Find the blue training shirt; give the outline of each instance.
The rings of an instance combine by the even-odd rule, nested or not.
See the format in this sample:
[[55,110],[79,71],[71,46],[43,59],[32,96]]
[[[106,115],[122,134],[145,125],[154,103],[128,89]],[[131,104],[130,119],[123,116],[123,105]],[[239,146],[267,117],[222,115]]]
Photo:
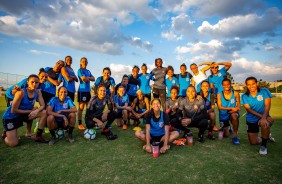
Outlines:
[[[73,81],[69,81],[69,83],[64,76],[63,78],[63,85],[67,90],[68,91],[74,93],[75,93],[76,89],[75,91],[75,83],[74,79]],[[69,68],[67,67],[66,66],[66,70],[69,76],[75,76],[75,72]]]
[[[14,99],[14,95],[12,93],[13,88],[14,90],[15,85],[13,85],[7,89],[5,93],[6,97],[10,99]],[[18,86],[22,89],[27,87],[27,78],[24,79],[16,84]]]
[[[254,98],[251,94],[247,95],[244,93],[242,96],[242,101],[243,105],[246,104],[250,105],[251,109],[255,111],[260,114],[262,114],[264,113],[265,105],[264,103],[265,99],[270,98],[272,98],[272,95],[270,91],[266,88],[261,88],[259,92],[258,91],[256,95]],[[260,117],[254,115],[254,114],[247,112],[246,115],[246,121],[250,123],[256,123],[259,121]]]
[[224,80],[224,76],[226,76],[226,72],[227,72],[225,67],[224,67],[220,69],[216,75],[213,75],[213,74],[208,77],[208,79],[209,83],[214,85],[215,91],[214,89],[215,94],[219,93],[219,92],[223,91],[222,82]]
[[151,92],[150,80],[153,80],[153,75],[149,73],[144,74],[146,75],[140,74],[138,75],[139,83],[139,88],[142,92],[144,94],[150,94]]
[[109,95],[111,94],[110,87],[111,86],[115,86],[116,84],[115,85],[115,80],[111,77],[109,77],[109,79],[105,81],[103,80],[103,76],[101,76],[96,79],[98,80],[96,80],[94,85],[98,87],[99,86],[104,86],[106,89],[106,94]]
[[190,84],[191,77],[188,72],[187,72],[185,76],[183,76],[180,74],[177,75],[179,83],[179,96],[186,97],[186,91],[188,87]]
[[[74,106],[75,106],[73,102],[70,97],[67,96],[64,101],[65,102],[60,102],[60,101],[58,97],[54,97],[49,101],[48,105],[53,107],[52,111],[55,112],[62,110],[66,110],[70,109]],[[63,118],[57,117],[55,117],[56,121],[63,121]],[[61,114],[65,115],[67,118],[68,113],[62,112]]]
[[169,78],[166,78],[165,82],[167,89],[167,95],[166,95],[169,99],[171,97],[170,90],[171,92],[171,87],[174,86],[178,86],[179,84],[179,82],[177,78],[176,77],[172,77],[171,81]]
[[[125,106],[126,102],[128,105],[129,101],[129,98],[127,94],[123,94],[125,95],[122,97],[121,97],[118,95],[114,95],[113,99],[115,104],[117,104],[121,107]],[[120,112],[123,110],[119,109],[118,108],[118,112]]]
[[[47,67],[44,69],[45,71],[48,75],[48,77],[52,78],[53,80],[57,80],[62,81],[62,77],[61,73],[57,72],[55,72],[54,73],[53,68]],[[56,95],[56,86],[50,82],[49,81],[45,81],[47,82],[44,82],[44,89],[43,87],[42,91],[55,95]]]
[[[234,91],[232,91],[232,94],[230,99],[229,100],[224,97],[223,92],[220,92],[220,96],[221,102],[223,107],[236,107],[236,99],[234,93]],[[222,121],[228,120],[230,117],[230,115],[227,110],[219,110],[219,120]]]
[[78,92],[89,92],[91,91],[90,86],[90,82],[83,82],[81,79],[82,76],[88,77],[92,77],[93,76],[89,70],[88,69],[84,69],[80,68],[78,71],[78,77],[80,82],[78,90]]

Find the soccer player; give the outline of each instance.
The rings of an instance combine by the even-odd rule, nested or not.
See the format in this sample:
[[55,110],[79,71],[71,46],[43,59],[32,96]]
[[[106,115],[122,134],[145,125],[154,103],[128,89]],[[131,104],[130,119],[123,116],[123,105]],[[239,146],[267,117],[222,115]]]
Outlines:
[[129,90],[128,79],[128,75],[124,74],[126,75],[123,75],[121,83],[117,84],[115,87],[115,94],[117,94],[117,89],[118,91],[119,86],[123,86],[125,90],[126,95],[128,90]]
[[147,97],[151,102],[151,90],[150,81],[154,79],[153,78],[152,74],[148,73],[147,72],[147,66],[144,62],[143,65],[142,64],[141,69],[142,73],[138,75],[139,81],[139,89],[141,90],[145,97]]
[[95,82],[94,90],[94,94],[97,95],[97,91],[99,86],[104,86],[106,89],[106,95],[107,95],[111,98],[113,97],[114,93],[115,81],[111,76],[111,71],[109,67],[105,67],[103,70],[102,76],[98,77],[96,81]]
[[[17,133],[17,129],[23,125],[23,121],[27,123],[27,127],[26,136],[31,135],[31,128],[33,119],[40,117],[40,121],[39,126],[35,140],[37,142],[46,143],[48,142],[42,136],[43,129],[46,123],[46,111],[44,110],[45,106],[44,101],[42,97],[41,90],[37,89],[39,84],[39,80],[38,76],[33,74],[28,77],[27,82],[27,87],[20,90],[16,92],[12,103],[4,113],[3,116],[4,128],[6,131],[6,137],[3,139],[8,146],[13,147],[19,143],[19,139]],[[34,107],[34,102],[38,101],[40,106],[38,107]]]
[[213,130],[217,131],[216,127],[215,126],[216,115],[214,111],[215,103],[214,99],[214,95],[212,91],[211,89],[210,91],[210,86],[208,81],[202,81],[201,84],[201,89],[200,94],[203,98],[205,101],[205,107],[206,107],[209,119],[208,133],[208,137],[210,140],[214,140],[214,137],[212,133]]
[[144,150],[148,152],[152,152],[151,143],[156,142],[160,142],[159,144],[161,148],[160,149],[160,153],[165,153],[170,147],[169,143],[170,143],[176,139],[179,135],[180,134],[176,131],[169,132],[169,120],[168,115],[161,111],[161,103],[160,99],[156,98],[152,100],[151,105],[152,108],[150,113],[149,113],[145,116],[146,122],[146,132],[139,130],[135,131],[135,136],[142,141],[146,143],[143,147]]
[[199,129],[198,136],[198,141],[202,143],[204,142],[204,133],[207,128],[208,124],[208,118],[207,111],[205,107],[205,103],[203,98],[197,98],[197,95],[196,90],[194,86],[191,85],[187,88],[186,93],[186,97],[181,100],[179,106],[179,108],[177,114],[177,118],[172,119],[171,122],[172,126],[183,131],[184,131],[184,133],[183,137],[186,137],[191,135],[191,133],[189,127],[196,127]]
[[[87,129],[91,129],[97,125],[101,128],[103,128],[102,132],[103,136],[104,134],[108,140],[113,140],[117,138],[117,135],[114,135],[109,128],[114,120],[115,120],[115,115],[113,111],[113,103],[108,95],[106,95],[106,88],[103,86],[99,86],[97,90],[97,95],[93,96],[89,102],[87,106],[86,114],[85,117],[85,121]],[[107,122],[104,126],[104,121],[105,123],[107,120]],[[105,108],[107,105],[107,109]]]
[[84,109],[84,108],[88,103],[91,97],[91,95],[90,90],[91,92],[90,86],[90,82],[95,80],[94,76],[91,73],[87,68],[88,62],[87,58],[83,57],[82,57],[80,61],[80,68],[78,71],[78,77],[80,82],[78,90],[78,96],[77,100],[79,104],[78,113],[78,129],[81,130],[85,130],[85,128],[82,123],[82,113]]
[[163,67],[163,62],[161,58],[157,58],[156,60],[155,58],[155,64],[156,68],[154,68],[151,72],[151,73],[154,77],[154,81],[153,88],[152,93],[153,91],[153,97],[156,98],[160,98],[163,110],[165,110],[166,93],[165,76],[166,78],[167,68]]
[[[118,126],[120,127],[121,125],[123,126],[122,128],[123,130],[127,130],[127,122],[129,114],[130,110],[131,112],[131,108],[132,107],[128,106],[129,102],[129,98],[127,94],[126,95],[124,86],[119,86],[117,93],[113,98],[115,106],[115,114],[117,125]],[[123,123],[121,123],[121,119],[123,119]]]
[[128,76],[129,82],[128,80],[129,89],[127,93],[129,97],[129,104],[131,104],[136,97],[136,91],[138,90],[139,82],[138,76],[139,72],[139,67],[135,65],[134,67],[133,65],[132,73],[129,75]]
[[72,67],[71,68],[72,62],[72,57],[70,56],[66,56],[65,59],[65,64],[66,64],[61,70],[61,71],[63,78],[63,86],[66,87],[68,96],[72,99],[73,103],[74,102],[75,96],[75,90],[76,92],[75,86],[75,82],[78,82],[78,79]]
[[[194,86],[195,86],[197,93],[200,93],[201,87],[201,82],[207,79],[206,72],[206,71],[210,69],[210,65],[208,65],[200,70],[198,68],[197,64],[193,63],[190,66],[190,68],[193,74],[192,73],[193,79],[192,83],[193,85]],[[199,66],[202,66],[203,64],[204,63],[200,63]]]
[[233,144],[237,145],[241,144],[240,143],[238,139],[239,116],[240,106],[240,96],[238,92],[232,90],[231,86],[231,82],[230,79],[224,79],[222,82],[223,91],[219,92],[217,95],[217,103],[219,111],[219,120],[223,125],[224,136],[227,137],[229,136],[229,128],[230,124],[229,121],[231,121],[233,128],[233,136],[232,140]]
[[180,86],[179,93],[179,97],[186,97],[186,91],[188,87],[191,83],[191,81],[192,75],[188,72],[186,71],[187,69],[186,65],[183,63],[180,67],[180,74],[177,75],[179,83],[179,88]]
[[[247,91],[242,96],[242,102],[247,112],[246,116],[247,128],[248,138],[251,145],[261,144],[259,151],[259,154],[263,155],[267,155],[267,141],[269,137],[270,132],[270,128],[274,122],[273,118],[271,117],[269,113],[271,106],[271,101],[272,95],[267,88],[259,88],[257,80],[255,77],[249,77],[244,81],[247,87]],[[261,128],[261,137],[262,138],[258,137],[259,127]]]
[[68,95],[67,89],[63,86],[61,86],[58,90],[58,97],[53,97],[49,102],[47,108],[47,115],[48,113],[47,120],[47,125],[49,129],[50,133],[52,137],[50,141],[49,140],[49,145],[53,145],[56,141],[55,130],[59,128],[63,129],[67,129],[68,135],[68,141],[73,144],[74,140],[72,133],[75,125],[76,119],[76,114],[77,110],[72,100]]
[[166,86],[167,90],[167,94],[166,96],[167,98],[171,98],[171,90],[172,86],[176,86],[179,87],[178,77],[177,79],[174,75],[174,70],[172,66],[168,66],[167,69],[167,76],[168,76],[165,81]]

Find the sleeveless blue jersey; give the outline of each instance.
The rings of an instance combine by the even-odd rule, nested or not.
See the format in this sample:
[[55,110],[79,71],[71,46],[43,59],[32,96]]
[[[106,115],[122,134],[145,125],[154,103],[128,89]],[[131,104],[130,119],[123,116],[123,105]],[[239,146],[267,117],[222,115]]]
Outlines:
[[[26,88],[22,89],[24,90],[24,96],[20,103],[19,108],[19,109],[24,110],[29,110],[33,109],[34,105],[34,104],[36,101],[38,97],[38,94],[35,89],[34,92],[34,98],[30,99],[28,98],[28,94]],[[22,114],[15,114],[11,112],[12,106],[13,105],[10,105],[5,112],[3,116],[3,119],[13,119],[18,117]]]
[[[70,109],[74,106],[75,106],[73,102],[70,97],[67,96],[65,100],[61,103],[58,97],[54,97],[49,101],[48,105],[53,107],[52,111],[55,112],[62,110],[66,110]],[[63,118],[57,117],[56,116],[56,121],[63,121]],[[68,113],[62,112],[61,114],[66,116],[67,118]]]
[[90,71],[86,69],[81,69],[81,67],[78,71],[78,77],[80,82],[78,90],[78,92],[89,92],[91,91],[90,86],[90,82],[83,82],[81,79],[82,76],[88,77],[92,77],[93,76]]
[[171,97],[170,93],[172,85],[173,86],[178,86],[179,84],[178,79],[176,77],[172,77],[171,81],[169,78],[166,78],[165,83],[166,83],[167,91],[167,95],[166,95],[169,99]]
[[129,83],[128,81],[129,89],[127,92],[127,94],[135,97],[138,95],[136,93],[139,88],[139,86],[138,88],[139,84],[138,75],[135,79],[132,75],[128,75]]
[[115,86],[116,84],[115,85],[115,80],[111,77],[106,81],[103,80],[103,76],[100,76],[100,78],[99,76],[95,82],[95,86],[104,86],[106,89],[106,94],[109,95],[111,94],[110,87],[111,86]]
[[[46,73],[47,73],[49,77],[55,80],[59,80],[62,81],[62,77],[61,73],[57,72],[55,72],[54,73],[53,68],[47,67],[44,69]],[[49,81],[45,81],[47,82],[44,82],[44,89],[43,87],[42,91],[55,95],[56,95],[56,86],[50,82]]]
[[164,126],[165,126],[163,115],[165,113],[162,111],[161,110],[160,117],[159,121],[155,122],[153,119],[153,117],[150,118],[150,134],[154,136],[161,136],[165,134],[165,130]]
[[226,76],[226,71],[225,67],[224,67],[220,69],[216,75],[213,75],[213,74],[208,77],[208,79],[209,83],[214,85],[215,90],[215,94],[219,93],[219,92],[223,91],[222,82],[224,80],[224,76]]
[[[232,91],[232,95],[230,99],[229,100],[225,99],[224,94],[223,96],[223,92],[224,91],[220,92],[220,97],[222,105],[222,107],[236,107],[236,99],[234,93],[234,91]],[[230,115],[227,110],[219,110],[219,120],[222,121],[228,120],[230,117]]]
[[191,78],[187,72],[186,74],[183,78],[181,74],[178,74],[179,88],[180,88],[179,91],[179,96],[186,97],[186,91],[188,87],[190,84],[190,80]]
[[[74,79],[73,81],[69,81],[69,83],[64,76],[63,78],[63,85],[67,90],[68,91],[74,93],[75,93],[75,83]],[[67,67],[66,66],[66,70],[69,76],[75,76],[75,75],[74,71],[70,69]]]
[[148,73],[144,74],[146,75],[140,74],[138,75],[139,83],[139,88],[142,92],[144,94],[150,94],[151,92],[150,79],[151,81],[153,77],[152,74]]
[[[265,105],[265,99],[270,98],[272,98],[272,95],[270,91],[266,88],[261,88],[259,92],[258,91],[255,97],[253,97],[250,93],[249,96],[245,94],[242,95],[242,101],[243,105],[246,104],[250,105],[251,109],[259,113],[259,114],[263,114],[264,113]],[[246,115],[246,121],[251,123],[255,123],[261,118],[257,116],[256,116],[251,113],[247,112]]]

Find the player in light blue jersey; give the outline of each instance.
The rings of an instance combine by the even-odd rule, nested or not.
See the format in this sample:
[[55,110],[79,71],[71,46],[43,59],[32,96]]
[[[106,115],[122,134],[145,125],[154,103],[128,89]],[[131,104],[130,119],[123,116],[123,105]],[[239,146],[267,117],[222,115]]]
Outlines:
[[179,97],[186,97],[186,91],[188,87],[191,83],[191,81],[192,75],[188,72],[186,71],[187,69],[186,65],[183,63],[180,67],[180,74],[177,75],[179,83]]
[[76,119],[76,114],[77,110],[74,104],[74,103],[70,97],[68,97],[67,90],[64,86],[61,86],[58,90],[58,96],[51,99],[48,104],[47,111],[48,116],[47,119],[47,125],[50,131],[50,133],[52,137],[50,141],[49,140],[49,145],[53,145],[54,144],[56,140],[55,131],[57,128],[66,129],[68,132],[68,141],[72,143],[74,140],[72,133],[75,125]]
[[79,104],[78,113],[78,129],[81,130],[85,130],[85,128],[82,123],[82,113],[84,109],[87,105],[90,100],[91,96],[91,92],[90,83],[91,81],[95,81],[95,79],[94,77],[88,69],[86,68],[88,64],[88,62],[87,58],[83,57],[82,57],[80,61],[80,68],[78,71],[78,77],[80,82],[78,90],[78,97],[77,99]]
[[139,89],[141,90],[145,97],[147,97],[151,102],[151,90],[150,81],[154,79],[153,78],[152,74],[148,73],[147,72],[147,66],[144,62],[143,65],[142,64],[141,69],[142,73],[138,75],[139,81]]
[[97,94],[97,90],[99,86],[104,86],[106,89],[106,95],[110,97],[111,98],[113,97],[114,93],[115,81],[111,76],[111,71],[109,67],[105,67],[103,70],[102,76],[98,77],[96,81],[95,80],[94,92],[95,96]]
[[233,136],[232,140],[233,144],[237,145],[241,144],[240,143],[238,139],[239,116],[240,106],[240,96],[238,92],[232,90],[231,86],[231,82],[230,79],[224,79],[222,82],[223,91],[219,92],[217,95],[217,103],[219,111],[219,120],[223,126],[224,136],[227,137],[229,136],[229,128],[230,124],[229,121],[231,121],[233,128]]
[[[257,144],[261,144],[259,152],[262,156],[267,154],[267,141],[270,136],[270,128],[274,122],[273,118],[269,114],[271,106],[271,101],[272,95],[267,88],[259,88],[257,80],[255,77],[249,77],[244,81],[247,87],[247,91],[242,96],[242,102],[247,112],[246,116],[247,128],[248,137],[250,144],[254,145]],[[261,128],[261,137],[262,138],[258,137],[259,127]]]
[[[209,83],[211,84],[211,88],[213,88],[215,94],[219,93],[219,92],[223,91],[222,82],[226,75],[226,73],[230,68],[232,65],[232,63],[230,62],[204,62],[209,65],[210,65],[211,73],[211,74],[208,78]],[[219,65],[223,65],[225,66],[220,69],[219,70]]]
[[72,62],[72,57],[70,56],[66,56],[65,59],[65,67],[62,68],[61,71],[63,78],[63,86],[66,87],[68,94],[68,95],[74,102],[75,97],[75,93],[76,91],[75,86],[75,82],[78,82],[78,79],[72,67],[71,68]]
[[128,76],[129,82],[128,80],[129,90],[127,91],[128,97],[129,95],[129,99],[130,105],[136,97],[137,96],[136,93],[139,88],[139,81],[138,77],[139,71],[140,70],[138,66],[136,64],[134,67],[133,65],[132,73],[129,75]]
[[174,70],[172,66],[168,66],[167,69],[167,76],[168,76],[165,81],[167,90],[167,94],[166,96],[167,98],[171,98],[171,88],[172,86],[176,86],[179,87],[178,77],[177,79],[174,75]]

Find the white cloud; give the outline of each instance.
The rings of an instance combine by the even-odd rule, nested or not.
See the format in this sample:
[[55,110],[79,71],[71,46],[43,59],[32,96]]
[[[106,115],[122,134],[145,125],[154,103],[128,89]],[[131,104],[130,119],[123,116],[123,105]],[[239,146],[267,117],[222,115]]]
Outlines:
[[280,25],[282,25],[282,17],[278,8],[271,8],[266,11],[264,15],[260,16],[256,14],[241,15],[225,18],[221,20],[216,24],[212,26],[209,22],[205,21],[202,24],[198,29],[199,33],[212,36],[217,38],[222,37],[245,37],[252,36],[272,31]]
[[177,41],[182,40],[183,36],[182,35],[180,36],[176,35],[172,30],[168,30],[166,31],[161,33],[161,36],[166,39],[168,40]]
[[223,43],[217,40],[212,40],[206,43],[202,42],[201,41],[195,44],[191,43],[186,44],[189,46],[180,46],[176,47],[175,52],[178,54],[183,54],[188,53],[195,54],[197,52],[201,51],[214,50],[223,48]]
[[52,52],[45,51],[32,49],[33,50],[30,50],[31,53],[39,55],[45,54],[48,55],[60,56],[60,54]]
[[142,41],[141,38],[137,37],[132,37],[127,39],[128,43],[129,44],[138,48],[142,48],[149,52],[151,51],[153,46],[152,45],[149,41]]

